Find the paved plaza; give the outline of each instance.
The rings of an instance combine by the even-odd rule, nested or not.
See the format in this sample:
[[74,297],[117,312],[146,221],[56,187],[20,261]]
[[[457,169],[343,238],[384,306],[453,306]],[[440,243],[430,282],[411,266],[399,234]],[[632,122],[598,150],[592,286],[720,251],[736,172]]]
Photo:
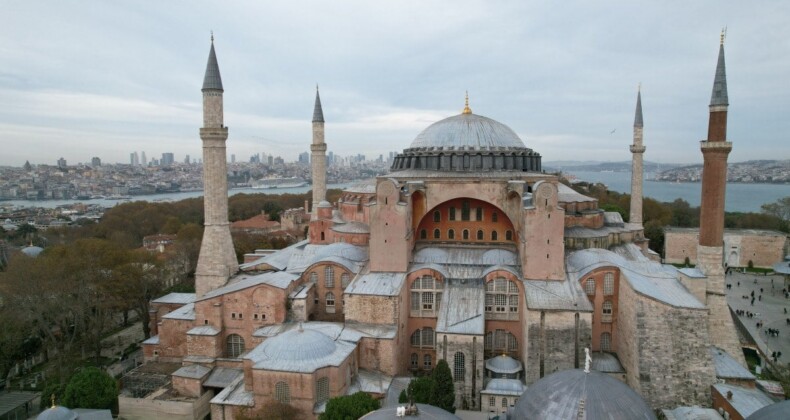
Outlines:
[[[787,299],[783,293],[783,289],[788,289],[789,285],[785,285],[783,276],[779,275],[766,276],[733,272],[727,275],[726,281],[731,287],[727,292],[727,302],[733,310],[741,310],[755,314],[751,318],[745,315],[737,315],[752,336],[760,350],[768,357],[774,352],[782,351],[782,355],[778,361],[786,365],[790,362],[790,325],[787,321],[790,317],[790,299]],[[777,329],[779,333],[778,337],[769,336],[766,332],[768,328]],[[762,322],[762,326],[758,331],[757,322]],[[752,292],[754,292],[754,300],[752,304]]]

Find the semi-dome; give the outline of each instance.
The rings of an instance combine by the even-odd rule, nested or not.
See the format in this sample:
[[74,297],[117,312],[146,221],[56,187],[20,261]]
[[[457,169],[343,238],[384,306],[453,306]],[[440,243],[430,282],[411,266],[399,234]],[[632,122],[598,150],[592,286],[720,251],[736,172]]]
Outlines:
[[312,361],[327,357],[333,354],[336,348],[335,341],[329,337],[317,331],[299,328],[291,330],[265,341],[263,352],[269,357],[276,360],[303,361]]
[[420,133],[411,144],[410,148],[431,148],[475,150],[497,150],[501,148],[513,148],[524,149],[525,145],[515,132],[504,124],[489,118],[471,113],[463,113],[439,121],[429,126]]
[[786,400],[784,401],[765,406],[751,414],[746,420],[769,420],[785,418],[786,414],[790,412],[790,400]]
[[636,419],[653,420],[657,418],[644,399],[626,384],[608,375],[594,371],[587,373],[580,369],[572,369],[558,372],[542,378],[529,387],[519,399],[513,410],[514,418],[523,419],[567,419],[571,418],[590,419]]
[[38,420],[74,420],[78,419],[78,415],[66,407],[53,405],[53,406],[41,412],[36,418]]

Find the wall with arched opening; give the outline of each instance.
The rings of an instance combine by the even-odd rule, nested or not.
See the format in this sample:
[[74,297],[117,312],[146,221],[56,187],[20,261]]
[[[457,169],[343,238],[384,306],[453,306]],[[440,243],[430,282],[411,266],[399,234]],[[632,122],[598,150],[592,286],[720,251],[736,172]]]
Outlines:
[[420,220],[415,231],[416,241],[427,242],[456,242],[473,244],[508,243],[516,243],[517,233],[511,220],[503,210],[487,202],[477,199],[464,197],[448,200],[428,210]]

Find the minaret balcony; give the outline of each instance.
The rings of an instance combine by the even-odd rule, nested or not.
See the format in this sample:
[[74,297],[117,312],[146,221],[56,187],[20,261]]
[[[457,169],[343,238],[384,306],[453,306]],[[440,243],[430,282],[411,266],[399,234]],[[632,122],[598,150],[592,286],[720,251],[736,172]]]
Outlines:
[[703,140],[699,143],[701,143],[701,149],[703,153],[707,151],[713,152],[715,151],[724,152],[728,152],[732,150],[732,142],[728,141],[713,141]]
[[646,151],[646,147],[641,145],[631,145],[630,148],[630,152],[633,153],[643,153]]

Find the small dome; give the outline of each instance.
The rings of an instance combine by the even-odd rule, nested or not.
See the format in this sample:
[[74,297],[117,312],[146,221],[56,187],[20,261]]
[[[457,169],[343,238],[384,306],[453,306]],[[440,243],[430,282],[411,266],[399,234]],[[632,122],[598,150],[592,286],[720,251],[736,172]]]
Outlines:
[[492,358],[485,361],[485,368],[495,373],[506,374],[512,374],[520,372],[522,369],[522,363],[507,355],[503,354]]
[[784,418],[790,411],[790,400],[786,400],[784,401],[765,406],[751,414],[746,420],[768,420]]
[[332,339],[325,335],[317,331],[299,328],[288,331],[264,341],[263,346],[263,352],[272,359],[278,360],[301,361],[307,361],[319,359],[329,356],[335,351],[336,345]]
[[[594,371],[587,373],[580,369],[573,369],[554,373],[539,380],[529,387],[519,399],[513,410],[515,418],[524,419],[572,418],[603,419],[633,419],[656,420],[655,415],[652,410],[640,396],[626,384],[608,375]],[[584,411],[584,416],[579,416],[580,409]]]
[[318,208],[331,208],[332,206],[332,204],[325,200],[323,201],[322,201],[318,204]]
[[42,251],[43,253],[43,248],[36,246],[31,246],[33,245],[21,249],[21,252],[29,257],[33,257],[34,258],[38,256]]
[[469,113],[464,113],[435,122],[419,134],[411,144],[410,148],[442,148],[446,149],[452,147],[456,149],[463,148],[474,150],[487,150],[501,148],[512,148],[523,149],[527,148],[514,131],[505,125],[489,118]]
[[[411,420],[417,419],[436,420],[460,420],[460,418],[449,412],[441,408],[425,404],[419,404],[415,404],[418,410],[418,415],[409,415],[403,418]],[[361,417],[360,420],[389,420],[397,417],[398,406],[394,407],[386,407],[369,413]]]
[[41,412],[37,417],[37,420],[75,420],[78,418],[77,414],[65,407],[59,406],[53,406]]

